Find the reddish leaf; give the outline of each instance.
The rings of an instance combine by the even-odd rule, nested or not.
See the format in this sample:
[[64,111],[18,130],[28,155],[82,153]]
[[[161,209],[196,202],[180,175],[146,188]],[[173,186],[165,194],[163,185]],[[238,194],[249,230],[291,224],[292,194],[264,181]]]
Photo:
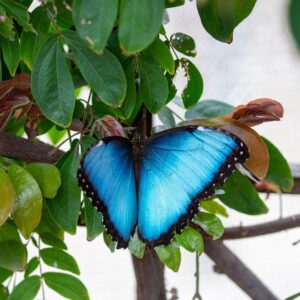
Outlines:
[[257,190],[257,191],[261,192],[265,192],[269,193],[272,192],[279,193],[280,191],[280,187],[278,185],[271,182],[267,180],[263,179],[264,180],[260,180],[255,186]]
[[125,137],[125,133],[123,128],[121,124],[115,119],[111,116],[109,115],[105,115],[103,118],[96,120],[95,124],[102,137],[116,136],[120,136]]
[[242,123],[238,121],[232,119],[219,117],[220,118],[204,119],[196,119],[182,122],[178,125],[182,126],[185,125],[203,125],[210,126],[219,127],[235,135],[241,139],[247,146],[251,155],[244,165],[255,175],[259,178],[263,178],[266,174],[268,170],[269,162],[269,156],[267,148],[265,144],[258,134],[254,130]]
[[279,121],[283,116],[284,110],[282,105],[277,101],[270,99],[266,98],[257,99],[252,101],[245,105],[240,105],[235,108],[233,112],[225,116],[225,117],[237,120],[249,126],[253,126],[258,125],[264,122],[275,121]]

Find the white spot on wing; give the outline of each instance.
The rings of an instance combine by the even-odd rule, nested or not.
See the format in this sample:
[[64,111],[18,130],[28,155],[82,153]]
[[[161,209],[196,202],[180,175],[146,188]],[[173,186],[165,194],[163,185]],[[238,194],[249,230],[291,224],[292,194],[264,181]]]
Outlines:
[[98,147],[99,147],[103,145],[103,141],[99,141],[97,145],[95,146]]

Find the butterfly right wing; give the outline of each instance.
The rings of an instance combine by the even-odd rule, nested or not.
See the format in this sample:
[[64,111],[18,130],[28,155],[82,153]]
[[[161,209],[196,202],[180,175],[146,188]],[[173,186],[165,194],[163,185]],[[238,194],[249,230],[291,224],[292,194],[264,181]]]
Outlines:
[[103,213],[103,223],[106,227],[107,231],[118,244],[118,248],[126,247],[137,222],[137,204],[133,162],[131,147],[130,143],[127,139],[120,137],[106,138],[100,141],[89,150],[84,156],[81,162],[78,172],[78,181],[80,186],[87,196],[91,198],[93,206]]

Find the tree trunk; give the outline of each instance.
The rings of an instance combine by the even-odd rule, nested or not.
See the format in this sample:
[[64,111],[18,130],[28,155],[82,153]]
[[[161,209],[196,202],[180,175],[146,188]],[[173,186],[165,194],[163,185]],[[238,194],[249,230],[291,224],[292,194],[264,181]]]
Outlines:
[[155,251],[156,250],[146,250],[143,258],[141,259],[132,256],[133,265],[136,277],[137,286],[136,288],[137,296],[137,300],[166,300],[166,296],[164,280],[164,266],[160,261]]

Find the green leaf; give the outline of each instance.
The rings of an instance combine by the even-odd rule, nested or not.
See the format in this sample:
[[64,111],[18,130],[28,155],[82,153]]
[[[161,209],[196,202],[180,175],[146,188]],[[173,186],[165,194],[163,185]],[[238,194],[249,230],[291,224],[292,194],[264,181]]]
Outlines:
[[197,252],[198,255],[202,254],[204,250],[204,246],[203,239],[201,235],[198,231],[193,228],[189,226],[186,226],[180,234],[176,235],[176,239],[180,244],[183,247],[188,251],[191,252]]
[[3,59],[11,76],[14,77],[16,73],[16,71],[20,62],[21,57],[20,50],[20,43],[18,37],[16,37],[14,41],[11,41],[7,39],[1,39],[1,45],[3,57]]
[[238,26],[251,12],[257,0],[228,0],[224,1],[214,0],[197,0],[197,4],[198,12],[200,16],[202,24],[206,31],[213,37],[218,40],[222,42],[231,43],[233,39],[233,32],[236,26]]
[[292,173],[287,161],[281,153],[270,141],[265,138],[263,138],[263,140],[267,147],[269,154],[270,159],[269,162],[269,168],[266,176],[265,179],[269,181],[278,185],[282,190],[287,192],[291,190],[294,184]]
[[226,193],[222,195],[218,195],[218,198],[226,205],[240,212],[251,215],[255,215],[267,213],[268,209],[264,203],[260,198],[256,190],[251,182],[244,176],[237,172],[234,172],[231,176],[225,183],[222,188]]
[[145,50],[145,53],[152,56],[153,59],[164,69],[170,74],[173,75],[175,71],[175,62],[168,46],[163,41],[158,38]]
[[0,205],[0,226],[4,224],[8,218],[11,213],[13,209],[15,198],[14,189],[9,177],[4,170],[0,169],[0,183],[1,181],[0,188],[0,200],[1,198]]
[[103,102],[112,106],[120,106],[124,99],[126,94],[126,78],[121,65],[117,58],[107,50],[104,51],[102,55],[98,55],[91,50],[79,37],[75,32],[67,31],[64,36],[68,45],[71,49],[73,53],[75,61],[83,76]]
[[94,207],[89,199],[85,197],[84,200],[85,219],[86,223],[87,233],[87,240],[91,241],[101,234],[103,231],[102,218],[102,214],[95,209]]
[[9,292],[7,288],[8,287],[6,287],[1,284],[0,285],[0,300],[6,300],[8,296],[8,292]]
[[120,118],[128,119],[133,111],[136,103],[137,94],[136,94],[135,73],[136,65],[136,61],[137,60],[134,59],[123,62],[123,66],[127,83],[127,89],[125,99],[122,105],[119,109],[121,113]]
[[110,250],[113,253],[115,251],[116,247],[116,242],[112,240],[111,236],[105,231],[103,233],[103,239],[106,245]]
[[192,108],[185,112],[185,119],[189,119],[206,118],[212,118],[225,115],[230,113],[233,111],[234,107],[224,102],[215,100],[202,100],[202,101],[198,103]]
[[119,0],[94,0],[90,1],[80,0],[74,0],[72,10],[74,23],[77,30],[80,36],[89,43],[97,51],[102,52],[105,47],[116,20],[118,12]]
[[130,125],[132,125],[138,114],[143,104],[143,99],[140,94],[137,94],[136,102],[132,112],[130,116],[127,120],[127,123]]
[[14,209],[13,216],[14,221],[18,227],[25,239],[28,239],[33,231],[39,223],[41,218],[42,210],[42,196],[41,191],[37,183],[33,177],[26,170],[21,167],[17,165],[11,165],[8,170],[8,174],[13,184],[16,196]]
[[54,123],[64,127],[69,126],[71,122],[75,104],[75,98],[74,87],[71,76],[60,41],[56,36],[48,40],[43,46],[39,52],[34,62],[32,69],[32,93],[38,106],[46,117]]
[[23,31],[21,35],[21,55],[22,59],[29,69],[31,69],[35,58],[39,51],[43,45],[47,40],[49,36],[50,21],[46,11],[41,5],[32,12],[31,17],[32,23],[36,32],[36,33],[29,32]]
[[119,33],[119,38],[121,47],[128,54],[133,54],[142,50],[151,44],[159,32],[162,22],[165,5],[164,0],[122,0],[120,6]]
[[68,274],[52,272],[48,272],[43,274],[43,277],[47,286],[66,298],[68,299],[75,300],[88,300],[90,299],[86,288],[80,280],[73,276]]
[[289,6],[289,18],[290,28],[294,38],[297,44],[299,51],[300,49],[300,22],[299,18],[300,8],[300,4],[298,0],[291,0]]
[[196,45],[194,39],[188,35],[180,32],[179,32],[171,35],[170,40],[171,43],[174,48],[178,51],[188,56],[195,57],[197,53],[196,50]]
[[0,35],[5,38],[10,40],[14,40],[15,34],[14,30],[13,29],[13,23],[12,19],[7,16],[6,17],[6,12],[4,8],[0,5],[0,14],[2,17],[2,19],[0,23]]
[[66,135],[67,134],[67,130],[58,130],[56,125],[54,125],[47,133],[48,136],[50,140],[53,145],[57,145]]
[[158,116],[160,120],[163,124],[165,129],[173,128],[176,127],[176,124],[174,116],[172,112],[169,108],[165,106],[165,107],[162,108],[158,114]]
[[200,206],[208,212],[212,214],[216,214],[220,215],[224,217],[228,217],[228,212],[227,214],[226,208],[219,203],[213,200],[208,200],[206,201],[202,201]]
[[185,87],[182,92],[182,98],[185,108],[187,109],[191,107],[197,103],[201,96],[203,92],[203,80],[201,75],[199,71],[195,65],[190,61],[186,59],[181,59],[181,62],[186,74],[187,79],[187,83]]
[[180,248],[174,245],[169,245],[167,246],[159,246],[155,248],[156,251],[160,259],[167,267],[175,272],[177,272],[180,266],[181,260],[181,255]]
[[52,2],[54,2],[53,11],[54,9],[53,13],[55,14],[55,19],[58,25],[63,28],[67,29],[73,26],[74,25],[72,17],[72,8],[71,10],[72,4],[72,0],[62,0],[64,1],[58,0],[51,1]]
[[24,168],[34,177],[38,184],[41,190],[43,197],[48,198],[54,198],[60,185],[61,185],[60,173],[58,169],[53,165],[45,163],[31,163]]
[[185,0],[167,0],[165,1],[166,3],[166,8],[170,8],[184,5],[185,4]]
[[0,283],[2,283],[13,274],[13,272],[9,270],[2,268],[0,268]]
[[0,0],[0,5],[4,7],[7,13],[7,15],[13,18],[22,26],[25,31],[33,31],[33,28],[29,22],[29,15],[26,7],[16,1],[12,0]]
[[139,239],[137,232],[135,232],[135,234],[131,237],[129,241],[128,248],[133,255],[139,258],[143,258],[146,245]]
[[45,264],[49,265],[50,266],[64,270],[69,271],[78,275],[80,274],[80,271],[78,265],[76,261],[71,255],[64,251],[58,248],[45,248],[40,251],[40,253],[41,257]]
[[12,222],[8,221],[0,227],[0,267],[12,271],[23,271],[26,265],[27,258],[27,254],[26,247],[22,244],[17,228]]
[[30,274],[36,270],[39,265],[39,258],[37,257],[33,257],[28,263],[25,270],[24,277],[29,277]]
[[41,286],[41,280],[39,276],[32,276],[26,278],[22,281],[15,287],[10,295],[9,294],[8,300],[34,300]]
[[63,240],[62,240],[54,234],[50,232],[45,232],[41,234],[40,235],[41,239],[44,244],[52,246],[58,248],[62,249],[67,250],[67,247]]
[[51,214],[55,221],[60,227],[66,231],[71,234],[75,234],[79,215],[80,207],[80,189],[77,183],[77,171],[79,164],[79,148],[77,144],[65,161],[60,169],[61,175],[61,181],[62,183],[54,199],[47,200],[47,205]]
[[300,297],[300,293],[297,293],[285,299],[286,300],[292,300],[296,299]]
[[222,223],[220,219],[216,216],[212,214],[201,212],[200,212],[193,218],[192,222],[198,225],[207,233],[212,236],[214,240],[218,239],[222,236],[224,232],[224,228]]
[[159,112],[161,108],[165,105],[168,97],[168,83],[166,77],[165,77],[161,68],[152,58],[148,57],[140,57],[138,64],[139,65],[140,83],[139,97],[143,100],[145,105],[151,113],[155,114]]

